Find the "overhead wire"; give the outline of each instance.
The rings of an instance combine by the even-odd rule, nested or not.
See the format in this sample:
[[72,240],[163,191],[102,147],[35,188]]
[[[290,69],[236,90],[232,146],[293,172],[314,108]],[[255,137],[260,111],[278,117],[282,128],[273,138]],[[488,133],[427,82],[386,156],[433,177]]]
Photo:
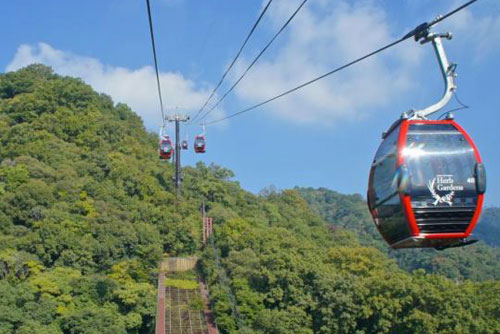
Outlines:
[[163,102],[161,89],[159,73],[157,57],[155,41],[154,34],[153,23],[151,11],[150,0],[146,0],[147,9],[148,17],[150,32],[152,47],[156,76],[157,87],[160,105],[160,108],[162,120],[162,124],[165,125],[165,115]]
[[202,120],[208,116],[228,95],[241,81],[260,58],[276,39],[285,29],[295,17],[298,13],[303,7],[308,0],[303,0],[298,7],[289,18],[283,25],[279,30],[266,45],[258,54],[246,69],[240,76],[237,80],[223,95],[210,109],[201,116],[200,120]]
[[280,94],[249,107],[242,110],[221,118],[205,123],[207,125],[215,124],[248,112],[258,108],[269,103],[303,88],[312,84],[333,74],[345,69],[377,54],[401,43],[412,37],[417,37],[436,24],[464,9],[479,0],[471,0],[469,1],[443,16],[439,16],[430,23],[425,22],[414,29],[399,39],[365,55],[345,64],[300,85],[286,91]]
[[444,20],[462,10],[474,3],[478,1],[479,0],[472,0],[467,2],[453,10],[442,16],[440,16],[434,20],[433,21],[429,26],[430,27]]
[[258,18],[247,35],[244,41],[239,50],[228,67],[225,71],[217,84],[213,89],[211,93],[207,99],[202,106],[192,118],[191,120],[194,121],[195,118],[197,118],[207,105],[221,85],[229,72],[233,67],[249,40],[252,35],[256,29],[261,20],[268,9],[273,0],[269,0],[268,2],[260,14]]

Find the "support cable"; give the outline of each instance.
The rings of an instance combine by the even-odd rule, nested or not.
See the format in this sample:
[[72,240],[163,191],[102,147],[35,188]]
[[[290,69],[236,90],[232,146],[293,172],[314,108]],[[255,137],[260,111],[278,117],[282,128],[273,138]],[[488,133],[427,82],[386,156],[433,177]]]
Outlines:
[[224,117],[205,123],[207,125],[211,125],[234,117],[253,110],[271,102],[294,92],[312,84],[333,74],[345,69],[358,63],[377,54],[401,43],[412,37],[416,40],[420,39],[431,27],[449,17],[464,9],[479,0],[471,0],[443,16],[439,16],[434,20],[429,23],[426,22],[420,25],[399,39],[378,49],[352,61],[334,69],[322,75],[284,92],[280,94],[259,103],[247,108]]
[[236,62],[246,45],[264,15],[269,7],[273,0],[269,0],[268,2],[260,14],[257,20],[254,24],[236,55],[229,66],[225,71],[217,84],[212,91],[210,95],[201,108],[200,108],[192,119],[193,120],[200,115],[200,114],[204,109],[212,98],[226,77],[228,73],[232,68]]
[[309,0],[303,0],[299,6],[285,23],[266,45],[259,53],[246,69],[243,73],[238,79],[223,95],[207,112],[201,116],[200,120],[203,120],[209,114],[227,97],[229,93],[233,91],[234,89],[241,81],[260,58],[276,39],[285,29],[295,17],[305,4]]
[[156,50],[154,34],[152,16],[151,11],[150,0],[146,0],[147,9],[151,40],[152,45],[152,49],[154,60],[155,69],[158,93],[159,98],[161,115],[162,119],[162,124],[165,124],[165,115],[163,102],[161,89],[159,73],[157,57]]

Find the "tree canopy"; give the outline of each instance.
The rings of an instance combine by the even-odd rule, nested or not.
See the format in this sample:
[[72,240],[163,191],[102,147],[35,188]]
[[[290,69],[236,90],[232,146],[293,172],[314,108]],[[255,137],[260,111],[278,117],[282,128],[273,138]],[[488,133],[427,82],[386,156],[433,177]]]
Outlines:
[[314,189],[310,188],[296,188],[312,209],[321,216],[334,228],[341,228],[354,232],[362,245],[375,247],[396,260],[400,267],[410,272],[419,269],[424,269],[428,272],[442,274],[453,280],[471,279],[477,281],[482,281],[494,279],[500,279],[500,250],[489,246],[499,246],[500,228],[500,208],[485,208],[473,236],[481,241],[477,244],[461,248],[448,249],[444,251],[438,251],[431,249],[415,249],[393,250],[388,247],[375,228],[367,208],[366,201],[359,195],[344,195],[325,188]]
[[[442,253],[441,258],[429,253],[426,265],[411,263],[412,253],[405,259],[392,256],[378,240],[359,196],[306,193],[302,190],[268,191],[257,196],[241,189],[232,172],[220,166],[200,164],[183,169],[183,196],[177,200],[172,189],[172,165],[157,160],[157,136],[146,131],[140,118],[124,104],[113,102],[109,96],[97,93],[81,80],[58,75],[44,65],[32,65],[17,71],[0,75],[0,334],[49,333],[61,334],[128,333],[146,334],[154,331],[155,299],[155,274],[162,254],[175,256],[198,255],[202,258],[200,269],[209,286],[217,323],[222,333],[320,334],[339,333],[500,333],[500,284],[497,280],[498,254],[481,246],[471,252]],[[201,245],[200,203],[204,201],[215,224],[215,234],[206,248]]]

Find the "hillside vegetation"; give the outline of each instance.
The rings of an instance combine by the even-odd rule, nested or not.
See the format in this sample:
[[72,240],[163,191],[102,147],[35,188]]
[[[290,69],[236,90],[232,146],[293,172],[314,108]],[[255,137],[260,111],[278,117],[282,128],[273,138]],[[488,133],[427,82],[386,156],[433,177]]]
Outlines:
[[197,207],[182,204],[176,209],[170,181],[173,174],[170,165],[158,163],[156,153],[156,137],[146,132],[139,117],[125,105],[113,103],[108,96],[96,93],[80,80],[56,75],[46,66],[34,65],[27,68],[0,76],[0,333],[93,333],[98,334],[151,333],[155,314],[155,287],[152,280],[163,251],[175,254],[192,254],[198,247]]
[[[155,308],[155,271],[162,255],[202,255],[201,269],[209,285],[217,322],[222,333],[284,334],[375,333],[500,333],[500,281],[475,282],[449,278],[420,269],[412,273],[403,270],[387,254],[368,243],[370,239],[344,228],[329,228],[324,218],[312,209],[295,189],[258,197],[241,189],[228,169],[200,164],[184,168],[183,198],[177,201],[172,191],[172,167],[156,158],[156,137],[146,132],[140,119],[124,104],[115,104],[108,96],[96,93],[80,80],[56,75],[46,66],[34,65],[18,71],[0,75],[0,334],[90,334],[153,333]],[[199,208],[203,199],[216,225],[211,244],[201,250]],[[340,206],[352,224],[360,224],[361,215],[346,203]]]
[[500,248],[500,208],[495,207],[491,207],[484,210],[480,221],[475,231],[475,235],[480,239],[486,243],[490,245],[495,247]]
[[[204,270],[210,284],[218,323],[223,333],[271,333],[275,334],[296,333],[312,334],[355,333],[495,333],[500,331],[500,281],[491,281],[480,283],[448,279],[441,275],[430,273],[421,268],[410,273],[398,267],[396,261],[374,247],[362,244],[356,233],[342,228],[329,229],[321,218],[309,209],[308,204],[295,189],[264,196],[250,208],[243,209],[235,205],[214,205],[210,212],[217,224],[216,247],[207,247],[204,256]],[[215,259],[218,252],[221,266]],[[468,260],[465,252],[462,260]]]
[[310,188],[296,188],[312,209],[326,220],[332,227],[345,229],[354,232],[362,245],[374,247],[384,252],[396,260],[400,267],[410,272],[417,269],[424,269],[428,272],[442,274],[451,279],[458,280],[471,279],[477,281],[483,281],[493,279],[500,279],[500,250],[487,245],[500,246],[500,208],[489,208],[484,211],[474,235],[480,242],[474,245],[461,248],[455,248],[442,251],[437,251],[433,249],[417,249],[395,250],[390,249],[377,231],[367,208],[366,201],[359,195],[345,195],[323,188],[316,189]]

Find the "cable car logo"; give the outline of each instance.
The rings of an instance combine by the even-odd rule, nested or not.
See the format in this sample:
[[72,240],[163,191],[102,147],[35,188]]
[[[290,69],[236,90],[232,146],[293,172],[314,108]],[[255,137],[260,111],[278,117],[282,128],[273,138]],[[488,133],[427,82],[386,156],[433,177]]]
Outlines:
[[[428,188],[434,199],[433,205],[436,206],[439,204],[447,203],[449,206],[453,206],[453,199],[456,191],[463,191],[464,187],[461,185],[455,185],[453,175],[438,175],[428,182]],[[443,192],[447,191],[447,193],[442,196],[437,193],[439,192]]]

